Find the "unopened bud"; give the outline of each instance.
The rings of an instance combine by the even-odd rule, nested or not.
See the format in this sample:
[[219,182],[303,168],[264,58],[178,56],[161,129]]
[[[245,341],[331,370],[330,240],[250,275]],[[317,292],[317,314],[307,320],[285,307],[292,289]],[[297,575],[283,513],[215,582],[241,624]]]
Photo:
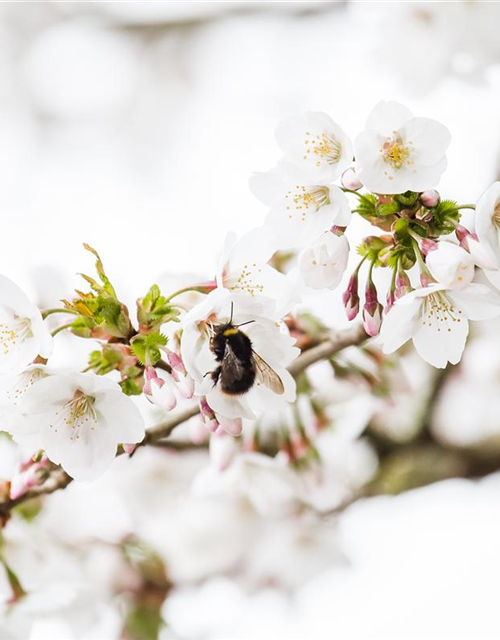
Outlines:
[[434,208],[439,204],[440,200],[440,195],[435,189],[425,191],[420,194],[420,200],[423,205],[428,208]]
[[365,295],[365,303],[363,309],[363,323],[366,333],[371,336],[376,336],[379,332],[382,320],[382,313],[383,307],[378,301],[377,291],[375,286],[371,280],[366,284]]
[[166,352],[168,362],[172,370],[172,375],[174,380],[178,381],[180,376],[186,376],[187,372],[183,362],[180,356],[174,352],[164,347],[165,354]]
[[363,185],[357,173],[354,168],[350,167],[344,171],[341,177],[341,182],[343,187],[350,190],[356,191],[364,186]]
[[410,281],[408,276],[405,271],[400,270],[396,278],[396,283],[395,298],[398,299],[409,293],[412,289]]
[[469,252],[475,264],[481,268],[488,270],[497,270],[499,266],[497,259],[489,247],[483,243],[479,241],[477,234],[471,232],[460,224],[455,231],[457,237],[462,248]]
[[438,243],[433,240],[426,238],[421,241],[420,246],[421,251],[424,256],[426,256],[432,251],[436,250],[438,247]]
[[360,300],[358,294],[358,282],[357,271],[351,277],[348,284],[346,291],[342,294],[342,298],[346,313],[349,320],[353,320],[357,316],[359,312],[359,306]]
[[212,432],[216,432],[220,425],[215,415],[215,413],[208,404],[205,398],[201,398],[199,403],[201,416],[205,427]]
[[387,314],[395,303],[395,291],[393,290],[389,290],[386,297],[386,306],[383,313]]
[[177,404],[177,400],[173,388],[173,384],[170,377],[168,381],[159,377],[154,367],[148,365],[145,368],[144,374],[145,380],[143,391],[149,401],[166,411],[169,411],[175,408]]

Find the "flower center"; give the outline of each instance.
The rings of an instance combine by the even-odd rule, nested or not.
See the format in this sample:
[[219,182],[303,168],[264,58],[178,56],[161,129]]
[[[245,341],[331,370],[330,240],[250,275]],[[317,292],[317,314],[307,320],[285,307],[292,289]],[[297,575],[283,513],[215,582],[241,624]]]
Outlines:
[[8,355],[11,349],[14,349],[24,342],[25,339],[32,336],[30,319],[24,318],[19,318],[15,315],[13,321],[8,323],[0,323],[0,349],[3,353],[4,357]]
[[331,133],[325,132],[316,135],[306,132],[305,136],[305,153],[303,157],[304,160],[315,159],[317,168],[321,166],[322,160],[329,164],[334,164],[338,163],[342,155],[342,145]]
[[497,230],[500,230],[500,201],[496,203],[496,204],[493,211],[492,220],[493,224]]
[[262,268],[257,268],[257,264],[253,263],[252,265],[245,264],[244,267],[228,276],[224,277],[224,286],[232,291],[243,291],[252,295],[262,294],[264,290],[264,285],[258,283],[257,279],[262,272]]
[[[386,139],[380,151],[380,152],[385,163],[389,164],[393,169],[398,170],[402,168],[405,164],[409,166],[413,164],[410,158],[413,150],[413,146],[411,142],[404,144],[400,135],[397,131],[393,131],[392,137]],[[390,175],[388,179],[392,179]]]
[[21,373],[12,385],[6,392],[7,399],[14,404],[18,404],[18,403],[31,386],[41,379],[42,379],[48,376],[42,368],[35,368]]
[[95,409],[95,398],[90,396],[85,395],[82,391],[77,390],[72,399],[65,404],[60,410],[56,412],[56,419],[53,424],[48,425],[57,432],[59,427],[66,427],[72,430],[71,440],[78,440],[81,434],[81,430],[88,424],[93,432],[98,422],[97,413]]
[[305,220],[308,213],[311,211],[317,212],[323,206],[329,203],[329,191],[328,187],[316,186],[309,187],[296,185],[295,190],[290,191],[284,196],[289,202],[286,207],[289,214],[289,218],[293,218],[294,212],[299,216],[301,221]]
[[454,324],[462,322],[462,311],[455,308],[453,304],[445,294],[438,292],[429,295],[424,300],[422,316],[422,322],[423,326],[436,327],[438,332],[442,329],[451,332]]

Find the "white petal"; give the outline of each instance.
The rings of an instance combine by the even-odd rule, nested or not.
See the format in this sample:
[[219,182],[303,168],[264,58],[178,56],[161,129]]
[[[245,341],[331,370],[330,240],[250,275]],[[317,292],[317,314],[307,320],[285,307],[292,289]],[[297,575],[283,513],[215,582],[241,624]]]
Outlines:
[[451,135],[448,129],[440,123],[434,120],[427,118],[417,117],[410,120],[405,124],[401,131],[402,136],[404,133],[405,142],[411,143],[416,150],[419,165],[424,165],[428,166],[433,165],[441,161],[451,141]]
[[394,352],[410,339],[418,328],[421,316],[422,300],[412,292],[396,301],[396,302],[384,318],[382,324],[379,336],[379,340],[382,344],[384,353],[388,354]]
[[365,128],[367,130],[372,130],[385,137],[391,136],[395,130],[398,130],[404,123],[412,118],[412,114],[410,110],[402,104],[395,101],[380,101],[374,108],[368,117]]
[[414,346],[421,357],[430,364],[438,368],[444,368],[448,362],[455,364],[459,362],[464,349],[468,332],[468,323],[466,318],[461,318],[459,322],[440,323],[436,322],[423,324],[413,337]]
[[500,295],[492,290],[487,286],[482,284],[472,283],[466,288],[460,291],[452,291],[448,292],[449,297],[461,308],[469,319],[474,320],[482,320],[494,318],[500,315]]

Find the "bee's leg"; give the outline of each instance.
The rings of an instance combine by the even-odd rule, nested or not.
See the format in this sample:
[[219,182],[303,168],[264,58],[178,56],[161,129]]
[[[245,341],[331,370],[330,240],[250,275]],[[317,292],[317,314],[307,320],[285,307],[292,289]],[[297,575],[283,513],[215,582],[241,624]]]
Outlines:
[[207,376],[211,376],[212,379],[214,384],[214,388],[217,384],[221,373],[221,367],[219,366],[213,371],[205,373],[203,377],[204,378]]
[[211,375],[214,385],[213,384],[214,388],[217,384],[220,376],[222,369],[219,365],[212,373],[211,371]]

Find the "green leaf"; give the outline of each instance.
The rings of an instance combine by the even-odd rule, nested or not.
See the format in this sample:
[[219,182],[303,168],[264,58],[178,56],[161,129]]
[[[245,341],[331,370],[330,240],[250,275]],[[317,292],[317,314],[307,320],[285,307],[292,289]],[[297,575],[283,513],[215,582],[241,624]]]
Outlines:
[[166,346],[168,340],[166,336],[158,332],[146,334],[141,334],[135,337],[131,343],[132,352],[143,366],[149,365],[154,366],[161,358],[161,354],[160,347]]
[[180,309],[175,306],[175,304],[168,303],[166,298],[162,296],[158,286],[154,283],[144,298],[138,300],[137,304],[138,308],[137,315],[141,332],[155,331],[164,324],[171,321],[179,322]]
[[92,253],[96,258],[96,262],[95,267],[100,279],[104,286],[104,290],[111,296],[117,298],[116,293],[104,270],[103,264],[99,255],[96,250],[89,245],[84,242],[84,248],[88,251]]
[[395,200],[400,203],[405,207],[409,207],[413,206],[416,202],[420,194],[410,191],[408,191],[402,194],[398,194],[394,196]]

